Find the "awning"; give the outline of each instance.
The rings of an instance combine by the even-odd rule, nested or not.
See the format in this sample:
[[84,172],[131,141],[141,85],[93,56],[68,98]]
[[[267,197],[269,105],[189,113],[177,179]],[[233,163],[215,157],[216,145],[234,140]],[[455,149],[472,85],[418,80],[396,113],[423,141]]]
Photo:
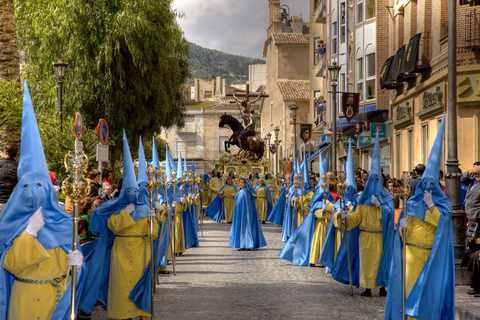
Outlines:
[[330,145],[331,144],[327,142],[323,142],[319,147],[319,149],[313,153],[310,157],[307,158],[307,162],[309,162],[313,160],[320,152]]
[[417,67],[417,62],[418,58],[419,48],[421,33],[419,33],[410,39],[410,40],[407,47],[405,52],[405,56],[401,64],[401,72],[405,74],[406,73],[413,73],[418,72]]
[[391,56],[385,61],[382,67],[380,77],[380,88],[383,89],[387,87],[392,81],[391,77],[389,77],[391,65],[393,61],[394,57],[395,56]]
[[395,55],[391,66],[389,72],[389,78],[390,76],[393,81],[396,81],[400,79],[403,75],[402,70],[400,70],[401,64],[404,57],[405,49],[405,45],[404,45],[398,49]]

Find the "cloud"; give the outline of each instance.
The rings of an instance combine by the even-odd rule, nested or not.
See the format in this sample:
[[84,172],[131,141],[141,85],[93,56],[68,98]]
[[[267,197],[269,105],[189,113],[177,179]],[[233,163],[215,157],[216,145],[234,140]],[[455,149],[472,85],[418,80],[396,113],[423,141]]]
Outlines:
[[[214,49],[228,53],[256,58],[261,58],[268,25],[268,1],[250,0],[173,0],[173,9],[185,13],[185,17],[178,20],[187,40],[203,47]],[[301,13],[305,21],[309,19],[309,0],[285,0],[280,2],[289,6],[291,16]]]

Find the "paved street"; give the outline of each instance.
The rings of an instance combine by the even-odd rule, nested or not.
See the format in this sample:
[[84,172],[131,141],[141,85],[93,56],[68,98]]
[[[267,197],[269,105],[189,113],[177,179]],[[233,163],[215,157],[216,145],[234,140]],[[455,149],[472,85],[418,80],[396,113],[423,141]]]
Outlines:
[[[200,237],[200,247],[188,249],[181,257],[177,258],[177,275],[161,275],[155,298],[156,319],[334,319],[383,319],[383,314],[385,299],[378,296],[378,291],[374,290],[374,296],[370,298],[361,297],[362,288],[354,289],[354,297],[349,296],[349,287],[337,283],[320,268],[299,267],[277,257],[283,245],[280,234],[281,227],[271,224],[261,225],[268,245],[264,248],[253,251],[238,251],[228,246],[228,238],[231,224],[217,224],[206,217],[204,227],[204,238]],[[91,319],[106,319],[106,312],[97,306]],[[173,266],[169,265],[170,272]]]

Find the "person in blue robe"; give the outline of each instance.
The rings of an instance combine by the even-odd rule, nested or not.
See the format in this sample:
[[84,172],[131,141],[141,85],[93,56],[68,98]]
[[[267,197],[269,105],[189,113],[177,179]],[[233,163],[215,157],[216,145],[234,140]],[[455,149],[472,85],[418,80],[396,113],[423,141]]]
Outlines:
[[[21,152],[17,172],[18,182],[11,195],[0,218],[0,319],[26,319],[33,316],[49,317],[53,319],[70,319],[71,283],[64,282],[69,273],[71,256],[77,255],[80,264],[75,263],[77,270],[76,297],[78,301],[81,297],[85,273],[81,263],[83,259],[81,251],[76,250],[71,253],[73,225],[72,218],[58,206],[58,200],[55,189],[51,182],[31,98],[26,81],[24,81],[24,90],[21,139]],[[15,269],[21,269],[22,277],[10,268],[12,264],[8,256],[23,258],[12,261]],[[26,251],[24,246],[27,242],[37,248],[37,252]],[[26,280],[46,281],[44,284],[35,284]],[[58,291],[50,288],[58,281],[64,281],[56,286]],[[68,256],[68,266],[61,260]],[[42,260],[33,260],[40,255]],[[53,269],[49,269],[53,265],[57,266]]]
[[[205,214],[212,218],[213,221],[220,223],[222,219],[222,218],[226,218],[225,205],[224,200],[222,196],[225,191],[224,189],[227,187],[231,187],[235,189],[237,192],[237,186],[231,182],[233,182],[233,181],[230,176],[226,179],[226,180],[220,191],[214,199],[210,204],[205,211]],[[230,184],[228,183],[230,180]]]
[[[455,313],[455,281],[452,218],[452,208],[449,200],[440,188],[438,181],[440,161],[443,150],[442,146],[444,134],[445,116],[441,122],[423,175],[415,190],[415,194],[407,200],[406,218],[402,218],[398,224],[395,239],[393,258],[390,271],[389,292],[387,298],[385,309],[384,319],[402,319],[402,283],[403,279],[402,268],[402,247],[406,244],[406,266],[407,270],[405,312],[407,316],[419,319],[455,319]],[[403,227],[407,228],[406,241],[402,239]]]
[[[103,308],[108,309],[108,304],[112,249],[116,238],[115,234],[110,230],[107,224],[112,215],[117,215],[133,205],[133,211],[129,212],[130,217],[136,222],[149,216],[150,208],[144,203],[139,200],[139,192],[127,139],[124,130],[123,135],[123,162],[124,174],[123,185],[119,196],[107,202],[102,203],[93,213],[90,220],[90,228],[92,233],[100,237],[96,240],[83,246],[89,251],[89,255],[85,259],[86,269],[88,276],[86,281],[82,298],[79,303],[78,309],[84,314],[90,315],[94,308],[98,299],[102,304]],[[150,258],[145,263],[146,267],[143,271],[141,278],[133,288],[128,297],[129,300],[134,303],[137,308],[146,313],[150,313],[151,309],[151,269]],[[149,239],[144,245],[149,245]],[[148,247],[145,252],[149,252]]]
[[[265,223],[267,216],[270,215],[273,208],[272,197],[270,190],[265,184],[265,180],[263,178],[259,178],[258,180],[258,184],[255,188],[255,192],[257,193],[257,200],[259,199],[258,196],[258,190],[261,188],[265,194],[267,199],[266,206],[266,213],[263,220],[260,222]],[[258,210],[259,206],[257,204],[257,213],[261,214]]]
[[285,210],[286,198],[286,192],[287,188],[284,184],[280,189],[281,193],[270,213],[267,217],[267,221],[277,225],[283,225],[283,219]]
[[[284,246],[278,256],[300,266],[309,266],[310,257],[315,226],[316,219],[315,212],[319,209],[324,207],[324,193],[321,184],[321,180],[319,180],[315,191],[310,203],[310,208],[309,212],[301,224],[293,233]],[[333,199],[327,187],[327,199],[333,203]],[[325,169],[320,160],[321,165],[320,168],[320,174],[324,173]],[[304,179],[309,179],[308,175],[304,175]]]
[[240,189],[235,198],[235,205],[232,224],[230,232],[229,242],[229,246],[239,249],[254,249],[266,246],[267,245],[259,222],[254,199],[256,194],[252,185],[248,179],[244,178],[239,178],[239,185]]
[[[184,231],[185,239],[185,249],[192,247],[199,247],[198,228],[197,222],[198,218],[195,217],[197,214],[195,210],[194,203],[195,197],[192,190],[192,186],[188,183],[184,185],[183,193],[183,197],[187,200],[187,204],[186,208],[182,213]],[[188,166],[187,168],[186,158],[184,158],[183,172],[188,172]],[[180,161],[179,161],[181,166],[181,159]]]

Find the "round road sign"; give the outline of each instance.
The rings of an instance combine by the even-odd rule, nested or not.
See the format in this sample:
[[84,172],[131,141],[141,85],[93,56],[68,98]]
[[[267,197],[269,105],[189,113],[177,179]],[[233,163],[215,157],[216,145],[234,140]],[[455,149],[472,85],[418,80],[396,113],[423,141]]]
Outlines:
[[97,127],[97,134],[99,142],[103,144],[106,144],[107,141],[109,136],[109,128],[107,123],[105,119],[100,119],[98,124]]
[[76,138],[77,140],[81,140],[82,132],[82,120],[81,115],[78,111],[75,116],[75,132]]

